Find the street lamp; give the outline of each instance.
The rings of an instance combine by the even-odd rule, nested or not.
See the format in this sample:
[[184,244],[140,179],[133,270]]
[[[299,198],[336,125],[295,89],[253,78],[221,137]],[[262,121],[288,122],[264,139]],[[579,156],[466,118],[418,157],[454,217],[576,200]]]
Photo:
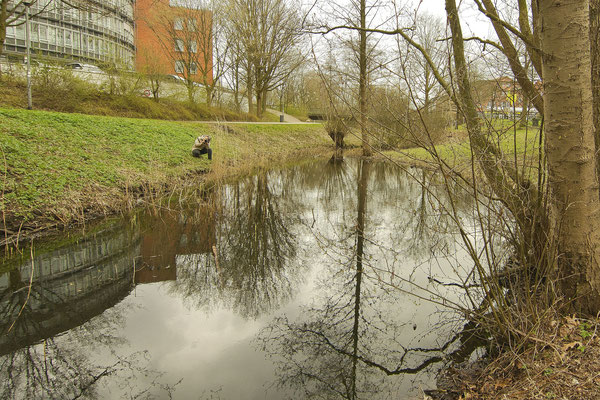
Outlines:
[[280,122],[284,122],[284,101],[283,103],[284,97],[284,85],[282,82],[281,86],[280,91],[281,89],[280,96],[280,107],[281,111],[280,118]]
[[27,71],[27,97],[28,105],[27,107],[30,111],[32,108],[32,104],[31,81],[30,54],[30,48],[31,44],[30,37],[30,26],[29,21],[30,7],[33,3],[33,1],[27,1],[22,3],[26,8],[26,14],[25,12],[26,20],[26,37]]

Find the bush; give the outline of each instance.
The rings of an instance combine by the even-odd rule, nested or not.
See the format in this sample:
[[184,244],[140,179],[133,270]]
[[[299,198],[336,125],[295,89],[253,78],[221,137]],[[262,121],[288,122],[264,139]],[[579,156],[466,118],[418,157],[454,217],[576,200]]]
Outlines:
[[82,102],[95,92],[95,87],[88,83],[74,76],[71,70],[64,69],[57,66],[47,64],[43,64],[33,68],[32,83],[32,89],[36,99],[35,103],[42,108],[52,109],[56,111],[73,112],[79,109]]
[[333,117],[329,119],[325,125],[325,129],[328,134],[335,144],[336,148],[340,149],[344,147],[344,138],[348,133],[348,129],[347,122],[342,118],[337,117]]

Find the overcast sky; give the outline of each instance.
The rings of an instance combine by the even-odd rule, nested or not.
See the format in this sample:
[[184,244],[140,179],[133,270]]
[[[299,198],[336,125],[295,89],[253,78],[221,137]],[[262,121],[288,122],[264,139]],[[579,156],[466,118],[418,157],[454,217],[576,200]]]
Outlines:
[[[463,1],[458,4],[460,8],[462,26],[465,31],[465,35],[469,35],[473,34],[478,36],[489,37],[492,33],[490,24],[484,17],[471,6],[472,1]],[[446,19],[445,8],[445,0],[409,0],[413,3],[413,7],[419,6],[419,10],[423,10],[444,20]]]

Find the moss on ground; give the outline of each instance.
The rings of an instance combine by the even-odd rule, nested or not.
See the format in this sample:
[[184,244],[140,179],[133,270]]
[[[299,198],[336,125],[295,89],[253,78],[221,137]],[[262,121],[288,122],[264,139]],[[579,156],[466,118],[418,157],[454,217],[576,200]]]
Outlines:
[[[319,125],[263,125],[237,124],[228,126],[215,124],[134,119],[0,108],[0,209],[8,235],[15,234],[21,230],[43,229],[49,225],[64,226],[96,214],[104,215],[117,211],[137,196],[165,192],[177,184],[180,178],[190,174],[211,173],[217,177],[237,173],[244,169],[267,162],[282,161],[298,155],[328,149],[330,140]],[[206,134],[212,136],[213,161],[191,157],[191,147],[196,136]]]

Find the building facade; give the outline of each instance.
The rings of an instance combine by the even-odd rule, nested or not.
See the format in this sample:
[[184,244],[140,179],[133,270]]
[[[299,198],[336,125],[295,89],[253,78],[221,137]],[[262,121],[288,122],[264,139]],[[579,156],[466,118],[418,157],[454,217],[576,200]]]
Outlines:
[[192,8],[193,2],[182,0],[178,1],[168,0],[137,0],[135,5],[136,37],[136,70],[141,72],[174,75],[197,82],[205,82],[212,83],[212,15],[210,11],[197,8]]
[[[30,7],[30,33],[32,57],[46,57],[52,59],[74,60],[99,65],[106,63],[114,63],[122,67],[133,67],[135,58],[134,23],[134,0],[106,0],[95,2],[90,9],[76,9],[58,0],[39,0]],[[4,49],[4,53],[7,58],[16,60],[23,59],[26,53],[26,29],[24,24],[8,27]]]

